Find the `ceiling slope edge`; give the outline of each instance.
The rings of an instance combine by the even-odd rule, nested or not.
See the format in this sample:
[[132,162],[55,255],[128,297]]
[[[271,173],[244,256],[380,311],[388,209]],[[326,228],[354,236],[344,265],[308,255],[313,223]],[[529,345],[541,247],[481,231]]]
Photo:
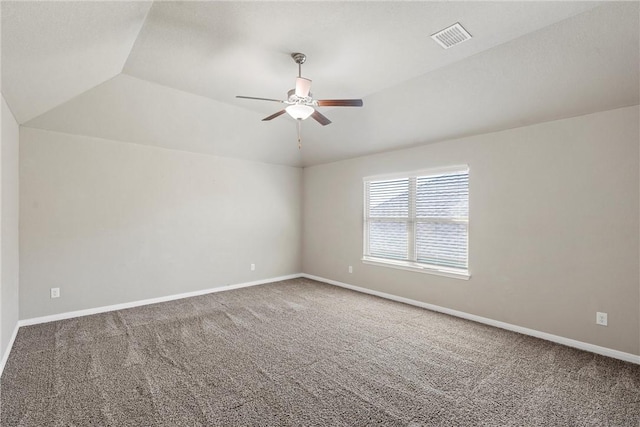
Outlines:
[[128,53],[122,64],[120,68],[120,74],[123,74],[127,64],[131,56],[134,49],[135,45],[141,34],[145,26],[150,15],[151,10],[155,4],[155,0],[149,1],[150,5],[145,14],[142,20],[140,27],[132,41],[131,45],[129,48]]
[[250,163],[289,168],[303,169],[305,167],[301,163],[296,165],[248,159],[241,157],[226,156],[185,149],[180,149],[161,146],[151,146],[133,141],[129,141],[99,137],[80,133],[74,133],[54,130],[20,124],[20,128],[29,131],[43,132],[66,136],[73,138],[82,138],[91,140],[100,143],[111,143],[132,145],[142,147],[169,151],[173,152],[193,154],[200,156],[206,156],[215,158],[226,159],[244,163]]
[[262,115],[239,107],[121,73],[114,78],[76,97],[72,100],[26,123],[26,127],[118,141],[206,154],[300,167],[303,155],[295,146],[295,124],[294,120],[269,123],[269,132],[265,132],[265,123],[261,121]]
[[24,124],[96,86],[118,75],[124,66],[151,6],[151,1],[132,2],[1,2],[2,30],[2,84],[4,96],[20,124]]
[[123,73],[117,73],[109,78],[80,93],[79,93],[64,101],[56,105],[44,112],[39,114],[36,116],[23,121],[18,123],[22,126],[33,128],[38,128],[46,130],[52,130],[42,127],[38,127],[37,123],[44,117],[46,117],[52,112],[68,104],[90,92],[102,86],[107,84]]

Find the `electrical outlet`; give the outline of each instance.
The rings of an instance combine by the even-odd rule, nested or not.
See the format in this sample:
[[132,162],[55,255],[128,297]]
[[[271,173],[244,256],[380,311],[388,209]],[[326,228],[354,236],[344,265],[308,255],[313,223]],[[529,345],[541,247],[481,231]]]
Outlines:
[[60,296],[60,288],[51,288],[50,291],[50,297],[53,298],[59,298]]
[[607,313],[599,312],[597,312],[596,315],[596,322],[598,325],[607,326],[608,321],[607,317]]
[[353,273],[353,267],[351,266],[348,267],[348,272],[351,273]]
[[255,264],[252,263],[250,266],[251,271],[255,271],[256,267],[255,268]]

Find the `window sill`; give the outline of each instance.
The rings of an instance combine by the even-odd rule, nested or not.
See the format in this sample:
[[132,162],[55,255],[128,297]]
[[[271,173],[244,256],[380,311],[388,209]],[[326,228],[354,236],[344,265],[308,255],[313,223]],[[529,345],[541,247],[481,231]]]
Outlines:
[[361,261],[365,264],[387,267],[428,274],[436,275],[453,278],[464,280],[469,280],[470,276],[468,270],[450,268],[424,265],[405,261],[396,261],[378,258],[368,257],[363,257]]

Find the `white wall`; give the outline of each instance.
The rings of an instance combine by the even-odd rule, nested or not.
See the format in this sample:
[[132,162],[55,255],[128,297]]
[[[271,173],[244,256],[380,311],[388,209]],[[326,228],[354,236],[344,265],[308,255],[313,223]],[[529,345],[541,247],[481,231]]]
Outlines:
[[18,275],[19,271],[18,264],[18,156],[19,138],[19,127],[3,96],[2,98],[1,115],[0,173],[0,223],[1,227],[0,244],[0,361],[2,360],[18,321]]
[[[297,273],[301,272],[301,225],[302,169],[243,161],[21,127],[20,135],[20,318],[24,319],[65,312],[169,295]],[[48,296],[50,287],[61,287],[61,297],[53,300]],[[256,263],[256,271],[250,271],[250,263]]]
[[[635,106],[573,118],[311,167],[304,169],[304,219],[303,272],[452,309],[634,354],[640,354],[639,215],[639,108]],[[362,214],[364,176],[468,163],[470,170],[470,270],[472,278],[468,281],[362,264]],[[608,312],[609,327],[595,325],[596,311]],[[348,274],[348,265],[354,265],[354,274]]]

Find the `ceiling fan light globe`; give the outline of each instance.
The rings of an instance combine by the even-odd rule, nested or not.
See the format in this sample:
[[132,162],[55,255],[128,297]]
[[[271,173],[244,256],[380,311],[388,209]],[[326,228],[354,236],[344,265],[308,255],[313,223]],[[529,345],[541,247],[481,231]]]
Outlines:
[[294,104],[289,106],[285,109],[288,114],[295,119],[305,120],[316,110],[312,107],[307,105],[298,104]]

